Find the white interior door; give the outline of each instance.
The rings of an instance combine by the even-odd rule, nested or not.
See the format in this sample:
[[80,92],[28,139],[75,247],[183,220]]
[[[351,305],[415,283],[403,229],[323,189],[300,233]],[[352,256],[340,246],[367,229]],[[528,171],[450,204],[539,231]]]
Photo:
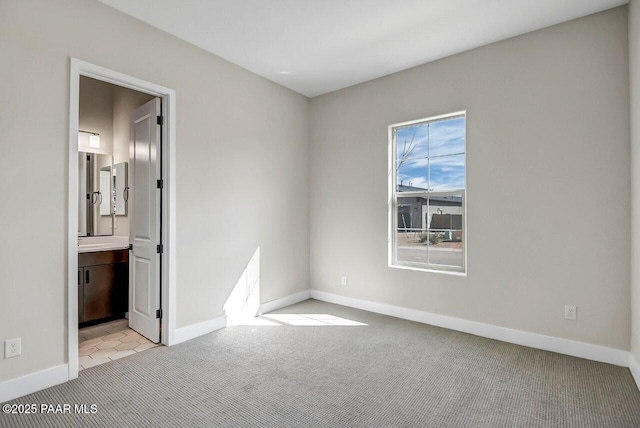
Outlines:
[[160,256],[158,248],[160,244],[160,195],[161,190],[156,184],[161,178],[161,162],[160,149],[161,127],[157,119],[161,114],[160,100],[156,98],[136,109],[131,116],[130,160],[132,177],[132,189],[130,202],[130,242],[132,246],[129,259],[129,326],[155,343],[159,342],[160,334]]

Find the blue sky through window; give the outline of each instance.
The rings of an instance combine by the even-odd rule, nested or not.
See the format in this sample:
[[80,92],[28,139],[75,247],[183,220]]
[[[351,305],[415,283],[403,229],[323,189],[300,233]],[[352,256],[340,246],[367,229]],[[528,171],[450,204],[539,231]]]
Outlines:
[[442,191],[465,188],[465,117],[457,117],[429,123],[424,123],[396,129],[397,175],[397,184],[422,189],[434,191]]

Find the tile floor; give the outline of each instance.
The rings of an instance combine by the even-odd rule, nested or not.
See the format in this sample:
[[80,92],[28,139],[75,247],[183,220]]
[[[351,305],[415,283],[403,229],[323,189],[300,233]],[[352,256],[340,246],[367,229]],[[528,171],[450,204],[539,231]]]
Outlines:
[[79,369],[81,370],[105,363],[140,352],[158,346],[128,327],[128,319],[121,319],[85,328],[79,330]]

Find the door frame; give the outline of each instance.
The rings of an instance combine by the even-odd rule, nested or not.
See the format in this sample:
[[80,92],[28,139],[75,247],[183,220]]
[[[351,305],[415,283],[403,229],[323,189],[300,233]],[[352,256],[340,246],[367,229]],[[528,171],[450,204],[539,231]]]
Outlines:
[[168,346],[175,344],[176,270],[176,177],[175,171],[176,139],[175,125],[176,121],[176,94],[174,90],[75,58],[70,57],[69,135],[68,220],[67,264],[67,329],[69,380],[77,378],[79,370],[78,339],[77,277],[78,261],[77,235],[78,225],[78,160],[79,102],[79,86],[80,76],[84,76],[159,97],[162,101],[162,113],[164,120],[162,128],[162,166],[164,185],[162,191],[162,242],[164,250],[161,256],[162,297],[161,301],[162,317],[161,343]]

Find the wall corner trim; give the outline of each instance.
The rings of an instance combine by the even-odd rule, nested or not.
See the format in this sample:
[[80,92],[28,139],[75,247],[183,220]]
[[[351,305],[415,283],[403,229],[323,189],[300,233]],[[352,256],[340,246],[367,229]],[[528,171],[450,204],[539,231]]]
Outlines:
[[633,378],[639,390],[640,390],[640,365],[631,352],[629,354],[629,359],[628,364]]
[[628,351],[529,332],[432,313],[391,305],[348,297],[316,290],[311,290],[311,298],[328,302],[413,321],[432,325],[492,339],[595,361],[602,362],[624,367],[628,367],[630,360]]
[[215,331],[227,327],[227,317],[224,315],[219,317],[208,320],[177,329],[174,332],[173,341],[169,344],[172,346],[198,337]]
[[0,403],[15,399],[65,382],[69,380],[69,371],[68,364],[63,364],[12,379],[0,383]]
[[289,295],[279,299],[274,300],[261,304],[258,311],[258,315],[260,315],[276,310],[307,300],[311,297],[311,290],[305,290],[300,292]]

